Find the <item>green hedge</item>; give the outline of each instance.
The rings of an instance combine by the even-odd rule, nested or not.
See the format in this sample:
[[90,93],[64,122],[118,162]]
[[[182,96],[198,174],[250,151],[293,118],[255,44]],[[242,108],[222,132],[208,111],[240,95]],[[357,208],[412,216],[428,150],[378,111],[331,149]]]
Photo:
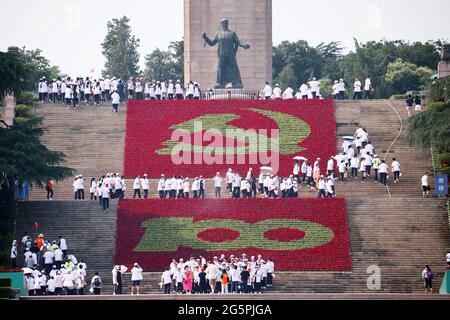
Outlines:
[[10,278],[1,278],[0,281],[0,287],[4,288],[5,287],[10,288],[12,284],[12,279]]
[[34,97],[32,92],[27,91],[23,91],[16,99],[16,103],[26,105],[32,107],[34,104]]
[[0,300],[10,300],[11,298],[12,293],[12,289],[10,288],[1,288],[0,286]]

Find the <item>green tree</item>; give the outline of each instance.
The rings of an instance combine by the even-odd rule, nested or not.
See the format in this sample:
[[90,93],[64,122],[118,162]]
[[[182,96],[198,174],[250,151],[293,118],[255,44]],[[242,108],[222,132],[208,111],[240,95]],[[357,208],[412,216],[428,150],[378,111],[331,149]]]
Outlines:
[[151,80],[162,80],[169,76],[171,69],[171,58],[170,53],[166,51],[162,51],[159,49],[155,49],[152,53],[148,54],[145,58],[145,63],[144,78]]
[[319,79],[320,85],[320,93],[322,97],[326,98],[330,98],[332,95],[332,88],[333,82],[330,78],[326,77]]
[[299,88],[298,81],[298,80],[292,67],[291,64],[287,64],[279,74],[276,80],[276,81],[280,86],[280,88],[285,88],[290,87],[294,89],[295,90],[298,86]]
[[386,82],[391,85],[394,92],[398,94],[403,93],[409,90],[418,90],[420,86],[421,74],[416,70],[418,69],[416,65],[412,63],[403,61],[400,57],[394,62],[388,64],[387,72],[385,76]]
[[140,40],[135,37],[129,24],[130,19],[125,16],[121,18],[108,21],[107,26],[107,34],[102,44],[102,52],[106,59],[104,69],[102,72],[103,76],[113,76],[125,80],[132,76],[135,77],[139,75],[139,54],[138,50]]
[[145,57],[145,66],[144,75],[147,80],[161,80],[170,79],[175,81],[179,79],[183,84],[184,80],[184,41],[177,41],[175,42],[171,42],[170,45],[166,51],[162,51],[161,49],[156,49]]
[[47,129],[41,127],[42,122],[42,118],[38,117],[33,117],[27,121],[22,125],[16,125],[10,128],[0,127],[0,184],[8,189],[8,198],[11,202],[14,197],[14,187],[16,180],[20,184],[26,181],[32,185],[36,185],[42,187],[50,179],[57,181],[64,179],[73,175],[75,170],[60,165],[65,161],[65,156],[63,153],[50,150],[41,143],[41,138]]
[[15,54],[9,53],[0,52],[0,100],[2,99],[5,92],[14,92],[17,96],[24,89],[27,77],[28,77],[28,72],[19,56]]

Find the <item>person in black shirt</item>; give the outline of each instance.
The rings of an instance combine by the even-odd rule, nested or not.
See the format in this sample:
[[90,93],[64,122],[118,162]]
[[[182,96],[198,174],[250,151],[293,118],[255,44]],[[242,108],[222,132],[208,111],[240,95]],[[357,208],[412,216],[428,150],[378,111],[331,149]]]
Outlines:
[[415,99],[415,111],[417,112],[421,112],[422,108],[421,107],[421,100],[419,96],[416,96]]
[[198,275],[200,281],[199,282],[199,291],[197,292],[201,293],[206,294],[208,289],[208,286],[206,278],[206,274],[204,270],[205,270],[205,265],[201,270],[201,271]]
[[407,100],[406,101],[406,105],[408,113],[408,118],[412,117],[413,106],[414,100],[412,97],[412,95],[409,95]]
[[247,270],[247,266],[244,266],[240,276],[241,276],[242,286],[242,290],[244,293],[248,293],[248,280],[250,276],[250,274]]

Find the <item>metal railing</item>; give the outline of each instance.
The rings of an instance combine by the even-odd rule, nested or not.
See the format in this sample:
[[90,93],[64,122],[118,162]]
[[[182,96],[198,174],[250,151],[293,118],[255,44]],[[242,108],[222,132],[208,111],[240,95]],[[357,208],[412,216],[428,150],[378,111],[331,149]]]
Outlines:
[[234,89],[212,89],[202,93],[202,99],[207,100],[219,100],[240,99],[259,99],[261,96],[260,91],[256,90]]

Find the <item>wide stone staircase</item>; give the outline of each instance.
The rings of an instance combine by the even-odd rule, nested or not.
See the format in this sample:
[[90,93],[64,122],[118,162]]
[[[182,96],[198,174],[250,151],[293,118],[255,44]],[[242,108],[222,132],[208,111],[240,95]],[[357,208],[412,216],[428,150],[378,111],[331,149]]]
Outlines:
[[[335,102],[337,130],[337,151],[341,148],[343,135],[353,135],[358,127],[366,128],[378,155],[389,164],[394,156],[400,161],[403,173],[399,183],[394,184],[391,177],[388,188],[373,182],[373,175],[365,182],[350,178],[336,186],[338,196],[346,198],[349,223],[353,269],[351,273],[276,272],[275,287],[267,290],[271,292],[361,293],[380,292],[410,293],[422,291],[421,273],[425,264],[429,264],[435,273],[434,286],[440,285],[445,265],[445,253],[450,247],[450,235],[445,203],[435,198],[422,199],[420,178],[427,170],[430,174],[430,184],[433,184],[430,152],[410,147],[403,139],[407,118],[403,102],[376,100]],[[88,264],[89,277],[97,270],[105,281],[104,293],[111,293],[111,270],[113,265],[115,238],[116,205],[114,200],[108,213],[103,213],[97,202],[85,201],[57,201],[73,199],[72,180],[67,180],[56,184],[54,202],[42,201],[22,203],[17,223],[17,240],[26,232],[33,233],[43,232],[48,239],[55,239],[61,232],[68,240],[70,251]],[[82,106],[76,111],[69,111],[59,105],[38,105],[37,113],[45,117],[45,124],[50,128],[43,141],[52,149],[64,152],[68,160],[66,165],[75,168],[85,178],[85,191],[88,198],[88,183],[91,177],[98,177],[107,172],[122,172],[126,114],[123,106],[117,115],[112,114],[109,107]],[[381,290],[372,292],[367,288],[368,270],[369,266],[379,266],[381,274]],[[160,274],[145,273],[143,287],[143,293],[159,293]],[[39,189],[31,189],[30,200],[45,200],[45,191]],[[299,193],[305,197],[314,197],[317,193],[303,187]],[[150,197],[156,197],[156,179],[150,182]],[[207,197],[214,198],[212,181],[207,181]],[[132,180],[127,180],[127,198],[132,196]],[[130,293],[129,277],[126,273],[124,292]],[[34,230],[34,222],[39,222],[39,231]],[[223,188],[222,195],[227,194]]]
[[[435,274],[434,282],[436,287],[440,284],[445,266],[445,254],[450,245],[450,235],[448,227],[448,219],[445,209],[445,202],[435,199],[410,199],[406,201],[398,199],[363,199],[349,198],[347,202],[347,206],[353,269],[351,273],[276,272],[274,286],[266,291],[273,293],[283,292],[310,293],[420,293],[422,289],[421,273],[425,265],[429,263]],[[61,234],[67,239],[70,253],[87,264],[88,280],[92,277],[94,272],[98,271],[104,282],[103,294],[111,294],[112,290],[111,270],[114,263],[114,257],[116,230],[116,203],[111,204],[109,212],[103,213],[96,202],[57,201],[49,202],[21,202],[17,223],[16,233],[19,240],[25,231],[33,237],[42,232],[47,240],[51,241]],[[141,293],[161,293],[159,285],[161,273],[145,273]],[[372,266],[379,267],[381,278],[380,291],[370,291],[367,286],[368,270]],[[130,274],[126,273],[124,277],[124,293],[131,293]],[[39,229],[35,231],[35,222],[39,224]],[[23,263],[22,255],[20,255],[19,264]]]

